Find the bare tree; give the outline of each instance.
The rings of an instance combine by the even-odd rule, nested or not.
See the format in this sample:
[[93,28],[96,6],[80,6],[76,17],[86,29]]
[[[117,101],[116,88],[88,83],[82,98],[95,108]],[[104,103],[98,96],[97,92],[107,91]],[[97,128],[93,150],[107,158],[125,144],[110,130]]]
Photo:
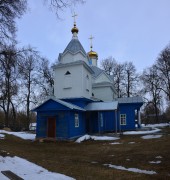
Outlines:
[[45,58],[41,58],[41,60],[38,68],[39,78],[37,79],[37,83],[41,90],[41,93],[39,95],[39,100],[40,98],[42,102],[46,97],[47,99],[47,96],[52,96],[54,92],[54,87],[53,70],[51,65],[50,67],[50,63],[49,60]]
[[116,62],[114,65],[112,72],[113,74],[113,78],[114,86],[117,92],[118,98],[122,97],[123,95],[123,87],[124,73],[123,75],[124,69],[124,65],[120,63],[118,63]]
[[155,118],[156,116],[156,122],[158,122],[159,118],[159,111],[162,97],[161,94],[161,89],[160,91],[161,83],[158,74],[157,68],[155,66],[151,66],[153,67],[144,70],[142,75],[141,78],[141,79],[143,83],[143,91],[145,95],[146,105],[152,104],[154,108]]
[[168,100],[169,102],[170,100],[170,45],[168,45],[161,53],[158,58],[156,62],[156,68],[158,69],[159,77],[162,84],[162,86],[160,86],[160,89],[165,93]]
[[83,3],[81,4],[85,3],[85,0],[44,0],[44,2],[48,4],[51,10],[53,10],[56,14],[58,18],[60,17],[59,14],[60,11],[62,11],[67,8],[70,7],[74,6],[79,3]]
[[15,19],[18,18],[20,18],[23,13],[25,12],[27,4],[27,1],[25,0],[0,0],[0,45],[4,44],[8,38],[8,40],[14,40],[16,29]]
[[18,90],[17,75],[18,75],[17,70],[17,65],[16,67],[17,61],[17,51],[14,45],[9,45],[11,46],[4,46],[2,50],[1,48],[0,59],[0,87],[1,85],[0,94],[0,106],[3,110],[5,115],[5,126],[8,127],[9,127],[9,123],[10,109],[11,108],[14,115],[14,117],[13,121],[15,121],[16,116],[15,109],[13,102],[13,98],[16,94],[17,95]]
[[131,62],[125,62],[123,68],[124,66],[124,74],[123,72],[124,80],[123,85],[125,89],[125,93],[124,96],[129,97],[136,94],[136,87],[138,86],[136,86],[138,78],[138,76],[136,72],[136,69],[133,63]]
[[20,61],[18,63],[18,70],[20,74],[20,94],[22,94],[22,96],[20,96],[22,104],[23,106],[24,104],[26,108],[27,124],[27,129],[29,129],[30,119],[30,112],[31,106],[32,104],[36,104],[37,102],[36,96],[38,95],[38,91],[36,87],[39,85],[37,85],[38,73],[38,69],[40,57],[37,51],[33,50],[30,46],[28,49],[23,51],[22,54]]
[[101,62],[101,66],[105,71],[108,75],[111,75],[111,73],[113,70],[114,66],[116,62],[115,61],[112,57],[108,57],[108,58],[102,60]]

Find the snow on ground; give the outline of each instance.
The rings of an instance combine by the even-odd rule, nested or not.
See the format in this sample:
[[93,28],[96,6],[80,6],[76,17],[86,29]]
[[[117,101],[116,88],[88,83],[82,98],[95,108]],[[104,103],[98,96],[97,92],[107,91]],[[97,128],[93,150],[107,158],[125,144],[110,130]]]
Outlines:
[[160,161],[149,161],[150,164],[160,164],[162,162]]
[[135,142],[130,142],[127,144],[135,144]]
[[160,129],[156,128],[153,130],[144,131],[146,130],[141,131],[143,130],[139,131],[129,131],[123,132],[123,135],[135,135],[146,134],[150,134],[155,133],[161,131]]
[[0,130],[0,133],[8,134],[16,136],[26,140],[34,140],[36,135],[34,134],[33,134],[26,132],[11,132],[3,130]]
[[0,139],[4,139],[5,135],[1,134],[0,135]]
[[162,156],[157,156],[154,158],[161,159],[162,159]]
[[81,143],[83,141],[91,139],[94,140],[117,140],[121,138],[116,137],[102,136],[95,136],[85,135],[81,137],[76,140],[77,143]]
[[[66,176],[62,174],[56,173],[51,172],[43,168],[42,167],[32,163],[26,160],[16,156],[12,157],[4,157],[0,156],[0,171],[10,170],[11,171],[25,180],[36,179],[47,180],[45,179],[52,180],[57,180],[55,179],[64,180],[73,180],[73,178]],[[0,172],[0,179],[3,180],[8,180],[8,178],[2,174]]]
[[146,135],[141,137],[143,139],[153,139],[162,137],[162,135]]
[[122,170],[133,172],[138,173],[150,174],[150,175],[154,174],[158,174],[154,171],[143,170],[136,168],[126,168],[122,166],[120,166],[109,164],[104,164],[104,166],[107,166],[111,168]]
[[123,143],[117,142],[113,142],[115,143],[109,143],[112,145],[121,144]]
[[151,124],[143,125],[143,127],[152,127],[150,128],[161,127],[159,128],[163,127],[170,126],[170,123],[161,123],[159,124]]

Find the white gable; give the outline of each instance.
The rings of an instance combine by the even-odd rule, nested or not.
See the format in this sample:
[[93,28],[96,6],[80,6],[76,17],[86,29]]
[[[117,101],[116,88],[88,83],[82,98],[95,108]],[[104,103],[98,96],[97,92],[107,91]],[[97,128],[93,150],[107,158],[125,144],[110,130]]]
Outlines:
[[105,72],[102,72],[99,76],[95,78],[94,82],[97,83],[104,82],[108,82],[112,83],[112,81]]
[[68,63],[77,61],[81,60],[87,63],[88,65],[88,61],[87,57],[86,57],[82,54],[84,53],[78,52],[75,54],[73,54],[68,51],[69,52],[64,53],[61,57],[60,62],[64,64],[64,63]]

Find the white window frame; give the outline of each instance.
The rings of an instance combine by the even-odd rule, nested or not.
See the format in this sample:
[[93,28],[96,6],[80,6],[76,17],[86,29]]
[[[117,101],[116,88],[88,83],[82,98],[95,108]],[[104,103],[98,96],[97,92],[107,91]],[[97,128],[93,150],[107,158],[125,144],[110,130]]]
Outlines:
[[76,113],[74,115],[75,126],[76,128],[79,127],[79,115],[80,114]]
[[120,114],[120,125],[126,125],[126,114]]

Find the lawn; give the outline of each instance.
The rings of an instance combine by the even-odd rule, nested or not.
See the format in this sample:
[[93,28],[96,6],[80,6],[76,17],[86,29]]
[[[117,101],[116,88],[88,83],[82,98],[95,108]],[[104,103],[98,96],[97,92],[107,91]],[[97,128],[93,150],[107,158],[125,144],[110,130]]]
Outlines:
[[[70,142],[33,142],[28,140],[24,140],[19,138],[12,135],[6,135],[4,140],[0,140],[0,156],[7,156],[6,152],[10,153],[10,156],[18,156],[24,158],[41,166],[51,171],[61,173],[80,180],[91,179],[95,180],[112,179],[170,179],[170,128],[164,128],[157,134],[163,134],[162,138],[150,139],[143,139],[140,137],[144,135],[122,135],[119,140],[113,141],[88,141],[80,143]],[[110,164],[115,165],[122,166],[126,168],[137,168],[141,170],[154,171],[157,173],[152,175],[137,173],[109,168],[108,166],[104,166],[104,164]],[[110,144],[115,142],[119,142],[121,144]],[[155,163],[160,162],[159,165]]]

